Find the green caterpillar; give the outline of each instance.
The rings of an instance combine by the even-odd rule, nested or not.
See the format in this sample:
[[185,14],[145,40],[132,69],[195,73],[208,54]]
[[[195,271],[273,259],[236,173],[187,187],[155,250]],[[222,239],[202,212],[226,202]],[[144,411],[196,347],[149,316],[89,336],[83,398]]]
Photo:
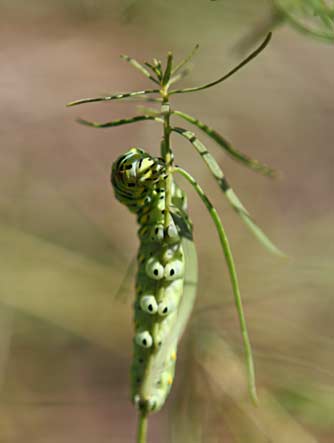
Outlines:
[[138,216],[140,246],[137,259],[138,266],[134,312],[135,327],[134,354],[132,369],[132,398],[139,411],[138,441],[145,441],[148,413],[159,410],[163,405],[171,388],[174,375],[177,346],[194,304],[197,281],[197,260],[192,234],[192,225],[189,219],[185,193],[174,183],[174,174],[179,174],[190,183],[206,207],[216,228],[225,258],[231,281],[232,290],[239,320],[245,355],[250,396],[256,404],[255,371],[234,261],[228,240],[219,215],[200,185],[186,170],[174,165],[174,155],[171,145],[171,136],[175,134],[187,139],[206,164],[231,206],[255,236],[269,251],[279,255],[283,255],[256,224],[231,187],[218,163],[194,133],[181,127],[172,125],[172,118],[178,117],[195,126],[213,140],[232,158],[247,167],[268,176],[274,176],[274,170],[237,150],[219,133],[194,117],[177,110],[172,109],[169,100],[172,95],[196,92],[212,87],[226,80],[257,56],[269,43],[272,34],[268,34],[264,42],[239,64],[217,80],[194,87],[170,90],[171,86],[188,73],[184,67],[194,54],[198,47],[186,58],[173,67],[173,53],[168,54],[165,69],[159,60],[154,59],[152,63],[141,64],[133,58],[122,56],[125,60],[156,84],[159,88],[117,94],[101,97],[87,98],[71,102],[69,106],[85,103],[116,100],[142,100],[152,103],[160,103],[160,110],[146,108],[143,113],[130,118],[101,123],[79,119],[79,123],[98,128],[107,128],[151,120],[163,125],[163,134],[160,152],[162,157],[155,157],[134,147],[117,159],[113,165],[111,179],[117,199]]
[[[184,303],[188,306],[186,318],[178,314],[184,288],[185,260],[182,242],[186,224],[186,235],[191,237],[192,228],[186,213],[186,196],[172,181],[172,204],[170,208],[166,208],[165,192],[166,170],[163,160],[154,158],[140,149],[133,148],[119,158],[113,165],[111,179],[117,199],[137,215],[137,220],[140,227],[138,233],[140,241],[134,310],[135,329],[133,366],[131,371],[132,379],[132,399],[139,409],[146,412],[157,411],[162,407],[170,390],[174,376],[177,345],[184,324],[190,313],[192,305],[189,299]],[[182,214],[182,217],[168,218],[169,222],[165,227],[165,214],[169,211]],[[183,219],[183,227],[178,221]]]

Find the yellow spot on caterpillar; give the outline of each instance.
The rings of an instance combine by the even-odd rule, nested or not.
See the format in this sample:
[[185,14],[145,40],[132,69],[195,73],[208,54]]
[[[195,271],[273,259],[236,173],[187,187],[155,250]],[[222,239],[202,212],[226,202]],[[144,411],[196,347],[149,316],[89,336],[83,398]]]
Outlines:
[[143,263],[145,260],[145,256],[143,255],[139,255],[138,257],[138,261],[139,263]]
[[141,224],[146,224],[148,222],[149,216],[146,214],[144,214],[144,215],[140,217],[138,221],[140,225]]
[[145,202],[145,199],[140,199],[142,200],[138,200],[137,204],[138,202],[138,206],[143,206]]
[[174,361],[176,361],[176,352],[172,352],[171,356],[171,360]]
[[139,230],[139,235],[141,236],[145,236],[143,235],[147,234],[148,229],[146,226],[144,227]]
[[152,170],[148,170],[144,175],[143,173],[142,180],[145,180],[143,181],[150,179],[152,176]]
[[167,380],[168,385],[172,385],[173,380],[172,376],[169,376]]
[[139,173],[143,174],[147,171],[151,172],[150,171],[150,170],[154,164],[154,161],[152,159],[148,158],[143,158],[141,162],[140,168],[138,169]]

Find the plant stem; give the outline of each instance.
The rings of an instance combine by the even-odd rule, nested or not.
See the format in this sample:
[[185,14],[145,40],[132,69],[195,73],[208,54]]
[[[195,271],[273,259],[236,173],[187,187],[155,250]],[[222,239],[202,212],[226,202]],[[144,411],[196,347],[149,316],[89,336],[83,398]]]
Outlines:
[[140,412],[138,418],[138,424],[137,439],[137,443],[147,443],[147,434],[148,420],[147,413],[145,412]]
[[173,161],[173,154],[170,145],[170,135],[172,131],[170,124],[171,109],[170,108],[168,90],[168,86],[161,90],[161,94],[163,100],[161,108],[161,113],[163,117],[164,122],[163,127],[163,138],[161,148],[161,155],[165,161],[167,178],[165,184],[165,210],[165,228],[167,228],[171,221],[170,208],[171,204],[172,192],[172,178],[171,169]]

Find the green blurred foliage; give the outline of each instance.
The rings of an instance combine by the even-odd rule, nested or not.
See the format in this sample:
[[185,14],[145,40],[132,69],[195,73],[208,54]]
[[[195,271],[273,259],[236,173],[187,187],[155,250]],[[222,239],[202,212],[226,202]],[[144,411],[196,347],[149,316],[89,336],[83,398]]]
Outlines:
[[[187,87],[217,77],[230,68],[253,43],[252,36],[262,35],[272,24],[272,3],[265,1],[158,1],[140,0],[127,11],[125,1],[2,1],[1,54],[4,61],[2,73],[0,195],[0,300],[0,374],[1,378],[0,439],[3,443],[90,441],[134,441],[136,415],[129,401],[128,374],[131,356],[131,303],[116,303],[113,298],[137,246],[135,219],[113,199],[109,178],[111,161],[134,144],[157,154],[161,133],[150,123],[125,131],[121,129],[101,131],[81,127],[73,122],[78,115],[101,121],[134,114],[130,104],[65,110],[64,103],[80,97],[146,87],[145,81],[116,57],[125,52],[141,60],[164,56],[168,48],[181,58],[199,41],[201,47],[194,61],[196,68],[184,82]],[[291,258],[287,261],[276,260],[261,250],[226,204],[200,159],[195,158],[186,143],[174,144],[178,163],[189,167],[215,203],[225,223],[236,258],[255,357],[261,407],[253,409],[247,397],[242,351],[225,265],[210,219],[188,186],[182,183],[188,193],[200,260],[200,281],[196,311],[180,350],[175,387],[165,410],[152,418],[151,441],[260,442],[333,442],[333,246],[333,158],[332,139],[333,103],[332,48],[294,32],[290,27],[276,28],[272,44],[259,59],[217,90],[177,100],[178,107],[210,123],[241,149],[282,171],[282,178],[271,182],[232,163],[222,152],[208,145],[260,225]],[[132,282],[130,278],[123,297],[132,300]]]

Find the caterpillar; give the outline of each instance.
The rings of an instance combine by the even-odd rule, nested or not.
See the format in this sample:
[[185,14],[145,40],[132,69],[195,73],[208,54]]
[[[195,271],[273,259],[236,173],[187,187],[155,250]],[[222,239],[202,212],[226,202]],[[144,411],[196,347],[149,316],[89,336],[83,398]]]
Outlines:
[[[189,297],[182,306],[186,306],[186,314],[180,312],[180,308],[184,290],[185,260],[182,239],[183,235],[192,238],[192,227],[186,211],[187,207],[185,193],[172,181],[172,206],[167,209],[165,195],[166,168],[162,159],[154,158],[138,148],[132,148],[113,163],[111,179],[116,198],[128,207],[130,211],[136,213],[139,226],[138,234],[140,241],[140,245],[137,259],[138,263],[134,309],[134,319],[135,327],[133,363],[131,372],[132,400],[139,409],[146,412],[158,411],[163,405],[169,393],[174,378],[177,344],[192,307]],[[165,226],[165,213],[168,209],[176,215],[169,218],[169,224]],[[177,220],[183,220],[182,224]]]
[[171,135],[177,135],[186,139],[203,160],[233,209],[258,240],[271,252],[280,256],[285,256],[269,239],[255,222],[232,188],[220,166],[206,147],[192,131],[172,124],[172,118],[178,117],[193,125],[214,141],[226,154],[246,167],[270,177],[276,175],[274,170],[236,149],[223,136],[206,124],[192,116],[171,107],[170,100],[171,95],[190,93],[210,88],[226,80],[257,56],[267,45],[272,37],[270,32],[261,45],[235,67],[216,80],[194,87],[179,89],[170,89],[174,83],[185,77],[189,71],[183,68],[195,54],[199,45],[186,57],[174,66],[173,54],[169,51],[165,68],[158,59],[142,64],[127,55],[121,57],[159,87],[92,98],[86,98],[70,102],[68,106],[94,102],[119,100],[142,101],[160,104],[160,110],[146,108],[143,113],[132,117],[101,123],[79,119],[80,124],[97,128],[109,128],[146,121],[153,121],[163,125],[163,133],[159,158],[137,148],[132,148],[116,160],[112,166],[111,180],[116,198],[138,217],[140,246],[137,257],[138,264],[134,308],[134,319],[135,327],[133,363],[131,372],[132,400],[139,410],[138,442],[146,441],[147,415],[162,408],[170,391],[174,376],[177,347],[194,304],[197,284],[197,260],[192,234],[192,224],[188,216],[186,194],[174,183],[174,174],[179,174],[192,186],[208,211],[216,228],[230,277],[233,296],[238,316],[244,348],[250,397],[255,404],[257,400],[254,365],[234,260],[224,227],[216,209],[198,182],[186,170],[174,164],[174,154],[171,144]]

